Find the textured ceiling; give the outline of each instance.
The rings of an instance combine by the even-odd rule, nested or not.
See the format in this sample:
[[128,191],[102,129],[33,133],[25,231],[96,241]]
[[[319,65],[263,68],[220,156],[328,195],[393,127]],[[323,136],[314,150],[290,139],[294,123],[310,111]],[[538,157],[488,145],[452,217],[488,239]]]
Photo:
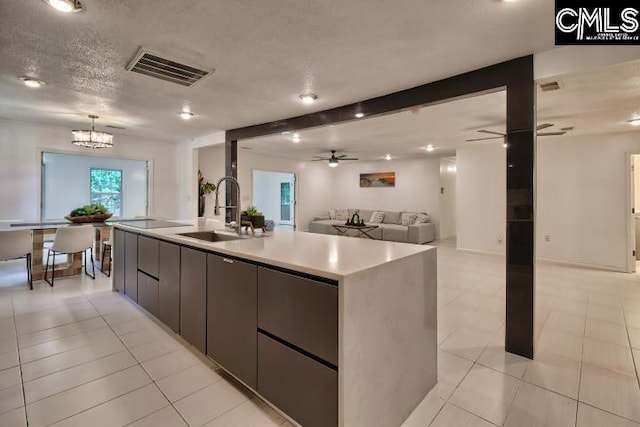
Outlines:
[[[282,0],[260,1],[232,0],[83,0],[84,12],[64,15],[50,8],[42,0],[0,1],[0,118],[74,127],[87,123],[86,114],[100,114],[99,124],[125,125],[127,134],[177,141],[219,130],[260,123],[318,111],[403,89],[519,56],[553,48],[553,2],[548,0],[521,0],[513,3],[494,0],[404,0],[400,2],[385,0]],[[125,66],[141,46],[189,64],[217,69],[215,73],[193,87],[187,88],[126,71]],[[16,77],[27,74],[46,81],[47,85],[39,90],[27,90]],[[303,106],[297,96],[306,90],[316,93],[320,99],[312,107]],[[177,114],[187,104],[196,115],[190,122],[181,121]]]
[[[476,132],[481,128],[503,133],[505,129],[506,93],[502,92],[477,96],[375,118],[355,120],[345,124],[323,127],[299,132],[301,142],[293,144],[291,135],[277,135],[241,141],[241,147],[272,155],[297,159],[311,159],[313,155],[327,154],[328,150],[336,149],[366,160],[382,159],[387,153],[395,158],[428,157],[453,155],[456,149],[474,144],[501,144],[502,140],[469,143],[464,140],[492,136]],[[563,127],[575,127],[566,135],[587,135],[620,132],[639,132],[640,128],[628,125],[627,121],[635,117],[640,117],[640,61],[605,68],[594,72],[558,78],[562,89],[551,92],[538,91],[537,100],[538,123],[551,123],[555,126],[544,130],[548,132],[558,131]],[[430,153],[423,149],[428,144],[433,144],[437,149]],[[559,137],[544,137],[544,140],[552,140]]]

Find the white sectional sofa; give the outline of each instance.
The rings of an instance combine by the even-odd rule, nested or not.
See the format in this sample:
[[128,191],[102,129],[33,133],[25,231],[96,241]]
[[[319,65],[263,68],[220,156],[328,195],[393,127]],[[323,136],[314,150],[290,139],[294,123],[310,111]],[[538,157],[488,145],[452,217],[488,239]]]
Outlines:
[[[381,210],[376,212],[383,212],[384,216],[381,223],[377,224],[372,224],[371,219],[372,214],[377,211],[360,209],[339,209],[330,211],[327,215],[315,217],[309,224],[309,232],[324,234],[338,234],[333,225],[344,225],[347,219],[351,217],[356,211],[367,225],[379,225],[377,229],[367,232],[373,237],[381,240],[412,243],[420,244],[432,242],[436,239],[436,228],[434,223],[427,219],[428,222],[406,225],[402,225],[401,219],[403,212],[384,211]],[[358,236],[357,230],[349,230],[346,235]],[[404,212],[405,214],[410,214],[413,212]]]

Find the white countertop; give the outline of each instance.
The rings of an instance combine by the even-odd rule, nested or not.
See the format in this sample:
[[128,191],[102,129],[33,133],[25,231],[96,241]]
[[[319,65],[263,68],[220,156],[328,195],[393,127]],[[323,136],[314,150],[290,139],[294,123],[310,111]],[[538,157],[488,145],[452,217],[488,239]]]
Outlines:
[[[285,230],[276,230],[265,235],[255,234],[259,237],[253,237],[231,241],[211,242],[178,235],[178,233],[201,231],[214,231],[226,234],[236,234],[232,231],[222,232],[220,222],[208,220],[206,227],[195,226],[149,229],[141,229],[122,224],[113,224],[118,228],[140,234],[219,253],[255,261],[322,277],[337,280],[349,275],[426,251],[435,250],[432,246],[370,240],[370,239],[346,237]],[[198,220],[175,220],[175,222],[196,224]]]

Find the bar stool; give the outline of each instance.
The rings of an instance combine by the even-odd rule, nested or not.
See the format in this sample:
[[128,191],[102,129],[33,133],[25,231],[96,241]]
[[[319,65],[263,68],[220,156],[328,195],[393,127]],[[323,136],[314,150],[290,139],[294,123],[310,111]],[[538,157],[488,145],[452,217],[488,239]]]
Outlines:
[[[111,238],[107,241],[104,241],[102,249],[100,265],[100,269],[102,273],[109,277],[111,273],[112,259],[112,243]],[[105,257],[107,252],[109,257],[108,260],[108,268],[106,273],[104,269],[103,270]]]
[[[93,225],[74,226],[76,225],[57,229],[53,244],[48,251],[44,277],[45,281],[53,287],[55,276],[55,256],[58,254],[64,254],[68,255],[83,252],[84,273],[95,280],[95,268],[93,255],[93,251],[90,252],[90,257],[92,268],[92,275],[87,271],[86,251],[93,248],[94,233],[94,229]],[[49,259],[51,254],[53,254],[53,270],[50,282],[47,278],[49,263]]]
[[32,291],[33,287],[31,264],[32,238],[31,230],[8,230],[6,231],[0,231],[0,261],[4,261],[26,257],[27,269],[27,277],[30,288]]

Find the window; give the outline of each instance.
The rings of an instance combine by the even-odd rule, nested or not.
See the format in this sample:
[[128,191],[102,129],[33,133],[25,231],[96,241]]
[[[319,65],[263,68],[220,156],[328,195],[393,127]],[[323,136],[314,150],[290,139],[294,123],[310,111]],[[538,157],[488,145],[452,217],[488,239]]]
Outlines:
[[90,202],[94,204],[98,203],[103,205],[115,216],[121,216],[122,196],[122,170],[104,169],[90,168]]

